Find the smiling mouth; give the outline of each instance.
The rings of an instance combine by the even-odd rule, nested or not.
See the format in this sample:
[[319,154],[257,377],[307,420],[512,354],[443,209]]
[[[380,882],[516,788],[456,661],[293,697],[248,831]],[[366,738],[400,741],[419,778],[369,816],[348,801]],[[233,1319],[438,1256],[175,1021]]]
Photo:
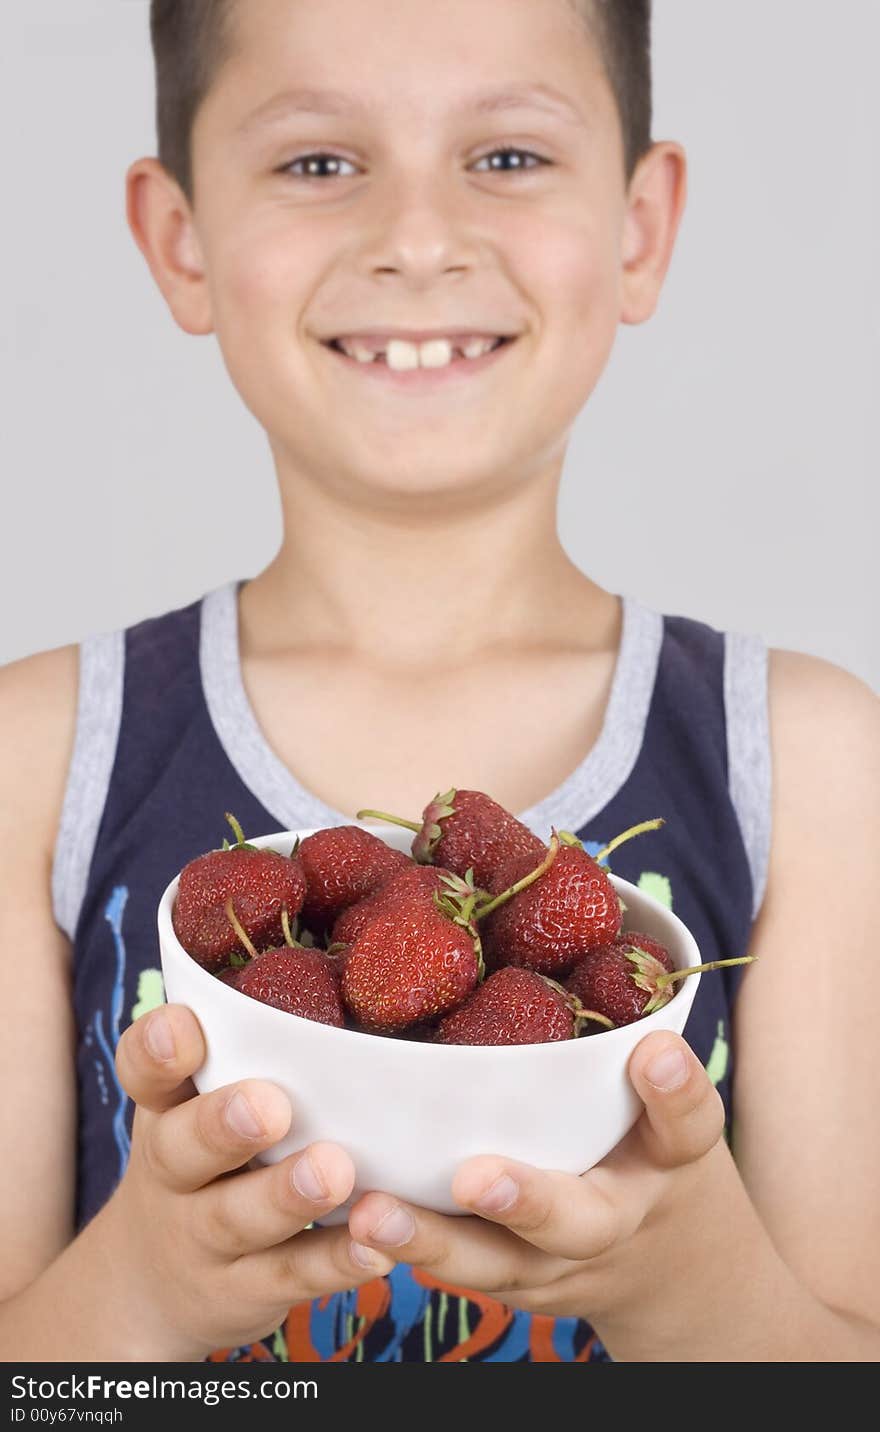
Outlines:
[[423,386],[442,379],[446,374],[456,378],[477,373],[495,361],[499,353],[513,344],[518,335],[502,335],[483,345],[483,352],[476,352],[473,344],[464,344],[471,356],[455,343],[442,339],[419,344],[396,340],[389,341],[387,347],[374,353],[365,346],[358,347],[353,339],[348,346],[356,348],[356,354],[346,351],[340,339],[322,340],[322,346],[335,353],[352,369],[359,369],[367,376],[376,376],[410,385]]

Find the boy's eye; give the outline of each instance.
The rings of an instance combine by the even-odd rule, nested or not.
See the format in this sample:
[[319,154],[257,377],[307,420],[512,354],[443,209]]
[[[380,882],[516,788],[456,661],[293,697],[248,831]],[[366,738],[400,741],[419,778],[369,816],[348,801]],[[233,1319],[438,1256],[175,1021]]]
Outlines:
[[[481,172],[515,173],[531,170],[553,162],[531,151],[505,146],[481,157],[476,164],[482,164],[486,160],[490,160],[490,169]],[[338,172],[321,173],[321,166],[328,164],[335,166],[348,165],[353,168],[350,161],[336,154],[324,152],[315,152],[300,157],[280,167],[277,173],[290,174],[294,177],[308,179],[321,179],[325,177],[351,177]],[[508,167],[506,160],[513,161]],[[530,160],[535,163],[523,162]]]
[[[503,172],[514,172],[533,169],[553,162],[531,151],[511,147],[506,147],[495,150],[484,156],[477,162],[481,164],[485,158],[491,161],[490,165],[491,169]],[[510,167],[493,162],[499,155],[503,161],[507,159],[515,160]],[[521,162],[525,159],[535,160],[535,164],[528,164]]]

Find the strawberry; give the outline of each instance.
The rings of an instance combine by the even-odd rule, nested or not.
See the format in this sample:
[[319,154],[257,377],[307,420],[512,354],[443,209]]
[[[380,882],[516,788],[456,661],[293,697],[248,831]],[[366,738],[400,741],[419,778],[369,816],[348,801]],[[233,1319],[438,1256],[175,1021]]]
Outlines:
[[[496,969],[506,965],[525,967],[550,976],[564,976],[588,948],[610,942],[621,928],[622,914],[618,897],[605,871],[580,847],[563,846],[551,868],[533,886],[521,892],[501,908],[489,914],[482,932],[487,968]],[[497,881],[510,886],[526,872],[533,857],[518,857],[502,866]]]
[[343,1001],[349,1013],[361,1028],[372,1033],[394,1033],[445,1013],[461,1003],[475,987],[483,972],[479,935],[469,916],[474,897],[459,904],[438,896],[428,897],[419,889],[395,901],[394,907],[378,914],[349,947],[342,980]]
[[588,1014],[560,985],[527,969],[505,967],[490,975],[461,1006],[440,1021],[434,1042],[449,1044],[492,1045],[535,1044],[575,1038],[584,1024],[595,1028],[597,1023],[611,1027],[611,1021],[600,1018],[595,1024]]
[[620,943],[632,947],[637,947],[660,961],[668,972],[674,968],[667,949],[657,940],[644,932],[629,930],[621,930],[613,943]]
[[292,918],[300,911],[307,888],[301,862],[270,849],[260,849],[245,842],[241,826],[233,815],[225,814],[236,835],[236,843],[197,857],[182,869],[172,912],[172,925],[179,942],[196,961],[211,972],[218,971],[241,946],[223,911],[227,899],[234,896],[238,916],[254,945],[265,947],[282,943],[281,909],[285,904]]
[[352,943],[363,931],[375,916],[393,905],[397,900],[417,891],[423,891],[429,898],[435,891],[443,891],[443,877],[451,873],[440,867],[418,865],[408,860],[407,866],[362,899],[342,912],[333,925],[332,934],[333,942]]
[[285,945],[259,952],[252,945],[236,917],[231,897],[225,911],[228,920],[251,957],[230,973],[229,983],[240,992],[260,1002],[307,1019],[339,1027],[344,1025],[338,969],[324,951],[303,946],[292,940],[286,909],[283,913]]
[[635,944],[632,931],[626,940],[634,942],[617,941],[592,950],[578,962],[565,983],[565,988],[585,1005],[609,1018],[617,1027],[634,1022],[664,1006],[676,993],[675,982],[691,974],[752,962],[755,957],[744,957],[713,962],[677,971],[666,948],[653,938],[638,934],[639,945]]
[[[442,890],[429,896],[416,885],[387,903],[350,946],[343,978],[343,998],[349,1012],[365,1030],[391,1033],[439,1016],[461,1004],[484,974],[481,944],[475,921],[475,907],[487,894],[475,888],[471,869],[465,878],[447,874],[441,877]],[[560,845],[555,832],[544,860],[491,903],[493,909],[541,877],[556,857]]]
[[461,877],[473,868],[475,886],[486,889],[498,865],[517,856],[539,858],[547,851],[542,841],[504,808],[482,792],[452,789],[439,795],[424,809],[421,824],[373,811],[358,812],[358,819],[370,817],[385,820],[416,832],[412,847],[413,858],[419,863],[441,865]]
[[[533,885],[510,899],[508,890],[477,910],[476,919],[488,919],[483,936],[487,968],[496,969],[506,965],[525,967],[550,976],[563,978],[587,950],[613,941],[621,929],[623,908],[606,870],[598,863],[608,852],[635,835],[663,824],[659,818],[632,828],[608,844],[595,858],[589,855],[576,837],[565,831],[557,838],[564,843],[548,870]],[[492,891],[518,882],[528,869],[531,857],[521,856],[506,862],[496,871],[491,887]]]
[[277,948],[258,953],[239,973],[233,987],[242,993],[261,1002],[304,1018],[340,1027],[345,1024],[339,989],[339,979],[324,951],[297,946],[293,948]]
[[[577,963],[564,986],[587,1005],[605,1014],[619,1027],[642,1018],[648,1004],[658,994],[657,977],[671,971],[674,967],[668,952],[654,940],[650,943],[664,952],[661,959],[656,952],[645,952],[626,942],[621,941],[596,947]],[[662,1003],[672,997],[674,990],[670,987]]]
[[319,830],[306,838],[298,845],[297,854],[304,870],[307,891],[302,909],[303,920],[309,928],[322,933],[331,927],[343,910],[369,894],[385,881],[411,863],[407,855],[390,847],[372,833],[352,824]]

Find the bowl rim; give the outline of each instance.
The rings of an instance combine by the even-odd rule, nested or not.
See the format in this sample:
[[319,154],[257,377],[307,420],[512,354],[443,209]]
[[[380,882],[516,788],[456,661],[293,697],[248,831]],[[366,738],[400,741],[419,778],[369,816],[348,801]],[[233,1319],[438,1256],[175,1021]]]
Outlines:
[[[571,1039],[529,1044],[492,1045],[443,1044],[406,1038],[405,1033],[393,1036],[324,1024],[255,1000],[250,1000],[264,1013],[255,1017],[284,1021],[294,1020],[312,1032],[324,1030],[331,1034],[374,1043],[377,1039],[390,1046],[433,1051],[427,1058],[472,1058],[477,1062],[491,1054],[522,1057],[526,1050],[538,1058],[553,1058],[553,1052],[579,1044],[592,1046],[597,1038],[618,1036],[618,1043],[631,1039],[633,1030],[641,1029],[643,1038],[654,1029],[668,1029],[668,1025],[659,1017],[676,1000],[686,996],[685,1022],[693,1004],[702,976],[696,973],[680,983],[672,999],[649,1015],[609,1030],[600,1027],[597,1033]],[[166,954],[179,961],[186,961],[187,972],[197,971],[196,979],[208,982],[204,988],[225,990],[224,998],[240,998],[240,993],[203,967],[182,946],[174,930],[171,913],[181,871],[164,888],[157,910],[157,922],[164,984]],[[627,892],[632,892],[663,919],[678,928],[686,944],[690,943],[698,958],[699,949],[692,933],[679,916],[649,893],[605,868],[616,891],[627,903]],[[273,849],[272,841],[302,839],[327,827],[315,827],[296,830],[283,830],[259,837],[247,836],[247,844]],[[351,820],[350,824],[367,830],[381,838],[389,833],[388,827]]]

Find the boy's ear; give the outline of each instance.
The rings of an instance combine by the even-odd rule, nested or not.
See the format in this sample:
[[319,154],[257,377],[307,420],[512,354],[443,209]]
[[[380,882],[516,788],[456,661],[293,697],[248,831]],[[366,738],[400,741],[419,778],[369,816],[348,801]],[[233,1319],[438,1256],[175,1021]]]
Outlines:
[[686,158],[683,148],[677,143],[666,141],[653,144],[639,162],[629,184],[621,250],[621,322],[634,324],[643,322],[653,314],[671,258],[676,235],[686,200]]
[[203,259],[189,204],[179,185],[155,158],[143,158],[131,165],[126,175],[126,211],[129,227],[178,325],[187,333],[201,336],[213,332],[210,298]]

